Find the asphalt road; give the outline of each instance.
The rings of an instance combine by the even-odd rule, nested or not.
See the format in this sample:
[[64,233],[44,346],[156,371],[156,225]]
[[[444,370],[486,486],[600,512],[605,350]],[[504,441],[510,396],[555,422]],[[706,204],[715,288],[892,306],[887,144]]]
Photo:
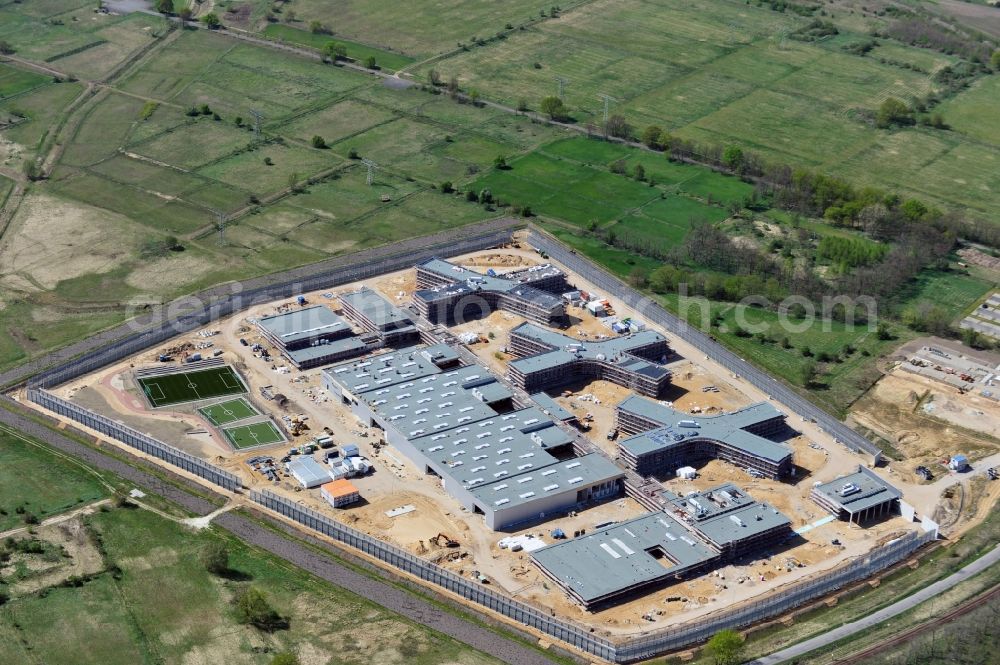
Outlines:
[[[438,631],[507,663],[518,665],[551,665],[552,661],[539,652],[522,644],[446,611],[416,595],[382,581],[361,574],[328,557],[259,524],[243,515],[227,512],[215,518],[214,523],[246,542],[265,550],[322,579],[371,600],[417,623]],[[96,450],[50,429],[17,412],[22,408],[7,397],[2,397],[15,411],[0,407],[0,427],[20,431],[45,442],[53,448],[82,460],[95,469],[112,472],[143,489],[160,495],[198,515],[205,515],[217,509],[217,505],[205,499],[191,494],[119,459]],[[322,547],[326,545],[283,523],[264,516],[274,526],[298,539],[304,539]],[[212,495],[222,504],[227,498],[198,485],[199,491]],[[192,482],[179,476],[175,476],[183,485]],[[135,462],[141,465],[146,463],[136,458]]]
[[748,665],[776,665],[785,661],[805,655],[814,650],[834,643],[849,637],[903,613],[955,586],[1000,561],[1000,545],[997,545],[993,550],[951,575],[885,608],[856,621],[847,624],[811,639],[773,653],[768,656],[748,662]]

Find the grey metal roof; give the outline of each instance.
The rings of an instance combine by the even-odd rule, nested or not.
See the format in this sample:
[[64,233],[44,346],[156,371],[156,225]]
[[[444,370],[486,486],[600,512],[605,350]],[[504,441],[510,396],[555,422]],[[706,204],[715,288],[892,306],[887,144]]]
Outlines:
[[419,290],[414,293],[414,298],[432,301],[444,296],[471,294],[480,291],[490,291],[504,293],[512,293],[533,301],[544,307],[562,306],[562,300],[557,296],[531,286],[531,282],[540,277],[561,272],[551,266],[546,266],[544,271],[517,271],[514,280],[503,276],[489,276],[437,258],[423,262],[418,266],[453,282],[448,286]]
[[[567,461],[558,461],[543,451],[538,452],[553,461],[545,466],[536,466],[502,478],[490,478],[494,482],[477,483],[469,485],[474,496],[495,510],[504,510],[548,497],[570,492],[574,493],[579,489],[625,477],[625,473],[600,453],[591,453]],[[510,461],[518,469],[523,468],[525,460],[520,458]]]
[[[586,602],[590,602],[635,586],[667,580],[677,574],[715,559],[719,554],[692,536],[688,529],[667,514],[658,511],[534,551],[531,556],[550,573]],[[662,552],[664,556],[658,559],[653,555],[653,551]]]
[[[892,500],[901,498],[902,494],[899,490],[886,482],[869,469],[859,465],[858,470],[854,473],[839,477],[827,483],[814,487],[813,491],[821,494],[836,505],[850,513],[856,513]],[[859,489],[846,495],[840,493],[847,484],[852,484]]]
[[653,401],[636,396],[629,396],[618,405],[620,409],[637,414],[661,424],[661,428],[638,434],[619,442],[620,447],[638,457],[692,439],[705,439],[723,442],[731,446],[740,448],[757,457],[778,463],[790,455],[792,451],[786,446],[749,432],[743,429],[776,417],[784,417],[781,412],[768,403],[759,403],[731,413],[714,416],[693,415],[684,413]]
[[415,377],[423,377],[443,371],[438,365],[458,361],[458,354],[444,343],[425,347],[413,346],[390,353],[380,354],[359,360],[336,364],[323,371],[347,390],[352,393],[375,389],[404,382]]
[[565,421],[574,419],[576,416],[559,404],[554,398],[543,392],[533,394],[529,396],[535,402],[549,415],[556,420]]
[[529,323],[525,323],[514,328],[512,332],[532,339],[551,348],[551,350],[511,361],[510,365],[519,367],[525,374],[544,369],[562,366],[578,358],[601,360],[606,360],[654,377],[669,373],[668,369],[628,354],[636,348],[667,339],[659,333],[651,330],[599,340],[581,340]]
[[561,444],[570,438],[537,408],[529,408],[501,415],[494,414],[481,421],[467,423],[452,429],[415,438],[410,442],[431,460],[437,462],[443,474],[449,475],[468,488],[500,481],[553,464],[558,460],[546,450],[551,440]]
[[293,362],[300,364],[310,360],[319,359],[355,350],[359,355],[367,349],[367,345],[359,337],[351,336],[315,346],[311,346],[286,352]]
[[258,324],[270,333],[283,344],[287,344],[343,330],[350,330],[350,325],[326,307],[321,305],[315,305],[259,319]]
[[391,330],[412,323],[411,319],[406,312],[392,304],[378,293],[366,287],[362,287],[360,290],[339,296],[340,301],[348,304],[368,318],[379,330]]
[[511,396],[510,390],[483,366],[476,364],[443,371],[424,356],[434,357],[434,346],[426,349],[415,348],[372,358],[367,362],[344,363],[324,370],[329,377],[351,391],[385,422],[400,433],[419,451],[441,476],[467,489],[485,505],[498,511],[624,477],[625,473],[602,455],[593,454],[562,461],[548,452],[548,448],[571,443],[573,438],[564,432],[540,409],[534,406],[501,415],[487,404],[499,396]]

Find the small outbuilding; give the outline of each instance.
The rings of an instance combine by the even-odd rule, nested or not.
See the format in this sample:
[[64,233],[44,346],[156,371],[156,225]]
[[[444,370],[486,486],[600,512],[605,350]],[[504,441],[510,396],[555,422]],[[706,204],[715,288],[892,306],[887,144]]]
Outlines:
[[956,454],[951,457],[948,464],[948,468],[954,471],[962,472],[968,469],[970,465],[966,456],[962,454]]
[[890,514],[898,512],[901,491],[890,485],[869,469],[859,465],[855,473],[839,477],[830,482],[816,485],[811,492],[811,499],[840,519],[858,524]]
[[352,483],[345,479],[339,479],[322,485],[321,490],[322,497],[334,508],[341,508],[359,501],[360,497],[359,491]]
[[331,477],[326,467],[310,456],[306,456],[297,458],[290,462],[288,468],[289,474],[299,482],[303,487],[307,489],[316,487],[328,482]]

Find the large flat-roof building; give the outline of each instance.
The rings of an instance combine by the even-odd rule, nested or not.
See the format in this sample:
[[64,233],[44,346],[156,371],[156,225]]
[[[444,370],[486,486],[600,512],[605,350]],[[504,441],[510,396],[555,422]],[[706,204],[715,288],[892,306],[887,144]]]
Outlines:
[[351,325],[326,307],[320,304],[262,318],[257,321],[257,326],[263,336],[278,348],[283,356],[299,369],[307,369],[361,355],[378,346],[376,339],[355,336]]
[[755,554],[767,547],[779,544],[790,535],[790,520],[771,506],[757,502],[731,483],[717,488],[681,497],[667,493],[672,498],[663,512],[657,511],[534,551],[531,556],[535,564],[576,602],[589,609],[622,601],[640,592],[663,586],[734,558]]
[[704,463],[711,459],[721,459],[773,479],[784,477],[792,471],[792,452],[787,446],[767,438],[787,431],[784,414],[769,404],[759,403],[728,414],[713,416],[693,416],[641,397],[631,396],[617,406],[616,420],[621,433],[634,435],[619,441],[618,446],[622,461],[627,467],[644,476],[673,475],[679,467]]
[[508,376],[513,384],[530,393],[554,388],[582,379],[604,379],[651,397],[658,397],[670,385],[671,371],[661,364],[670,352],[666,338],[658,332],[649,330],[604,340],[584,341],[529,323],[524,323],[511,330],[508,348],[517,358],[508,364]]
[[836,478],[832,481],[815,486],[810,495],[814,501],[839,519],[859,524],[898,512],[902,492],[886,482],[871,470],[859,465],[856,472]]
[[356,291],[338,296],[345,315],[367,332],[377,335],[384,346],[399,347],[412,345],[419,340],[419,332],[408,314],[400,308],[393,305],[376,292],[364,286]]
[[417,291],[413,294],[413,303],[421,316],[434,323],[447,324],[480,318],[496,310],[503,310],[543,324],[556,325],[565,321],[565,304],[557,294],[566,290],[565,273],[551,265],[538,266],[499,275],[484,274],[438,259],[431,259],[416,266]]
[[572,438],[537,407],[516,408],[511,391],[480,364],[461,365],[455,351],[445,344],[415,347],[329,367],[323,371],[323,384],[365,422],[383,429],[387,440],[426,473],[440,477],[445,490],[470,511],[482,514],[488,527],[499,530],[616,496],[623,490],[625,473],[602,455],[595,453],[567,459],[565,454],[572,451]]

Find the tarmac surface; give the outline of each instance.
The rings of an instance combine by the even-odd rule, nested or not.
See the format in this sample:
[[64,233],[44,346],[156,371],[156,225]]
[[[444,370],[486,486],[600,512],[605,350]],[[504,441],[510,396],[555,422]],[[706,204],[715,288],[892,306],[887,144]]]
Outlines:
[[803,656],[816,649],[835,643],[881,623],[913,608],[970,578],[1000,561],[1000,544],[988,553],[948,577],[938,581],[911,595],[881,610],[816,637],[773,653],[765,657],[751,661],[747,665],[776,665],[785,661]]

